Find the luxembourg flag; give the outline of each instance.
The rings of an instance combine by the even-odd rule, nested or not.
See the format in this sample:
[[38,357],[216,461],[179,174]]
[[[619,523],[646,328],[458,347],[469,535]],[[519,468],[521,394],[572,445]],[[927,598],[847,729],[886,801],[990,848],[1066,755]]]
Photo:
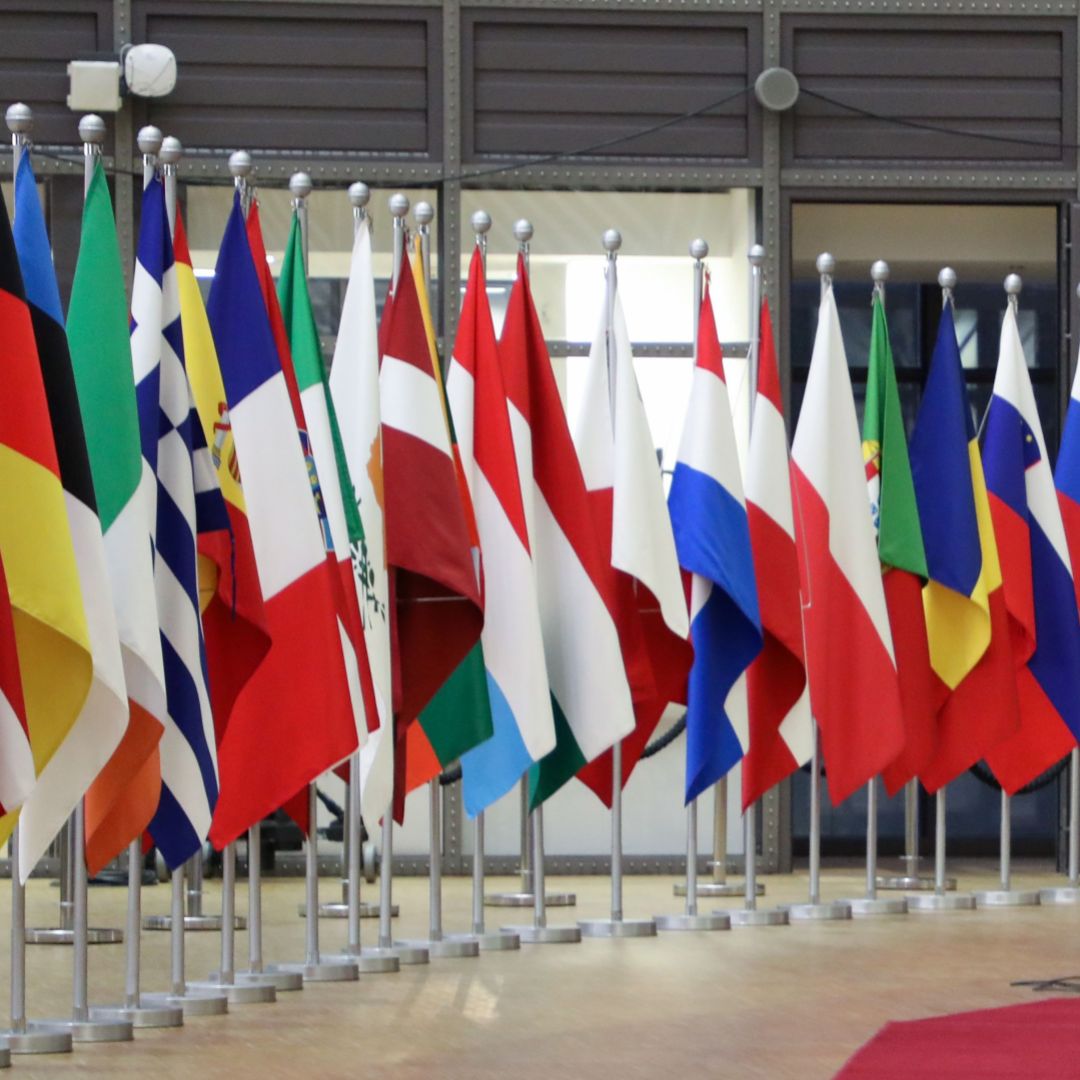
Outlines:
[[1000,562],[1020,708],[1020,730],[994,746],[985,758],[1004,789],[1011,794],[1070,752],[1080,731],[1080,626],[1068,547],[1037,409],[1018,329],[1014,305],[1010,303],[1003,320],[998,364],[984,431],[983,461]]
[[729,771],[744,756],[749,740],[746,669],[762,649],[763,640],[746,508],[721,350],[707,285],[699,312],[696,362],[688,411],[668,499],[680,566],[691,575],[691,636],[695,658],[690,672],[687,720],[686,803],[690,802]]

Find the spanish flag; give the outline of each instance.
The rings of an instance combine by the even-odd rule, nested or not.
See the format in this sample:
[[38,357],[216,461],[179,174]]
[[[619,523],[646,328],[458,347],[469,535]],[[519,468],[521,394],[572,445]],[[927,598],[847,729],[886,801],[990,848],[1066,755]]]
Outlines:
[[[76,722],[88,694],[93,675],[89,635],[45,389],[6,205],[0,200],[0,374],[5,388],[0,396],[0,556],[6,572],[34,766],[39,775]],[[0,843],[10,835],[17,818],[10,814],[0,822]]]

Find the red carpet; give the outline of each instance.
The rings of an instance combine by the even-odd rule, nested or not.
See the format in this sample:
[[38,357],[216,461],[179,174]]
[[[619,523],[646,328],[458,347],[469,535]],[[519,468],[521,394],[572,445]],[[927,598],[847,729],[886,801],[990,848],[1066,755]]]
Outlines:
[[858,1051],[837,1075],[836,1080],[911,1080],[912,1076],[932,1077],[936,1080],[957,1080],[977,1077],[981,1080],[1062,1080],[1080,1077],[1080,999],[1053,999],[1034,1003],[962,1013],[918,1021],[889,1023]]

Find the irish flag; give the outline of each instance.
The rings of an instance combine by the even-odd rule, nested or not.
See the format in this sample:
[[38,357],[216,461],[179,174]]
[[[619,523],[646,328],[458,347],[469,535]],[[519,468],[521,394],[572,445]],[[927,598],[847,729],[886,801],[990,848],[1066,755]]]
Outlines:
[[822,297],[814,347],[800,416],[792,447],[792,466],[811,704],[821,735],[830,799],[837,805],[892,763],[904,745],[904,727],[893,647],[873,525],[867,509],[866,478],[851,383],[831,284]]

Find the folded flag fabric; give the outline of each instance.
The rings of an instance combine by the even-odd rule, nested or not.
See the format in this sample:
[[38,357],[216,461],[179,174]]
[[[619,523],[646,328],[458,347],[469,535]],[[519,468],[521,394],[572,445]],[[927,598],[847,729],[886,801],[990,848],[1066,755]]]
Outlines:
[[2,560],[0,560],[0,751],[0,813],[7,813],[18,808],[26,798],[33,786],[35,774],[26,718],[11,609]]
[[695,654],[688,687],[685,800],[689,803],[723,776],[742,759],[749,742],[746,669],[762,650],[763,640],[751,543],[734,429],[720,345],[707,283],[699,310],[696,357],[690,399],[668,498],[679,564],[690,576],[690,634]]
[[1080,604],[1080,583],[1077,579],[1077,568],[1080,563],[1080,363],[1073,384],[1058,455],[1054,479],[1067,542],[1077,599]]

